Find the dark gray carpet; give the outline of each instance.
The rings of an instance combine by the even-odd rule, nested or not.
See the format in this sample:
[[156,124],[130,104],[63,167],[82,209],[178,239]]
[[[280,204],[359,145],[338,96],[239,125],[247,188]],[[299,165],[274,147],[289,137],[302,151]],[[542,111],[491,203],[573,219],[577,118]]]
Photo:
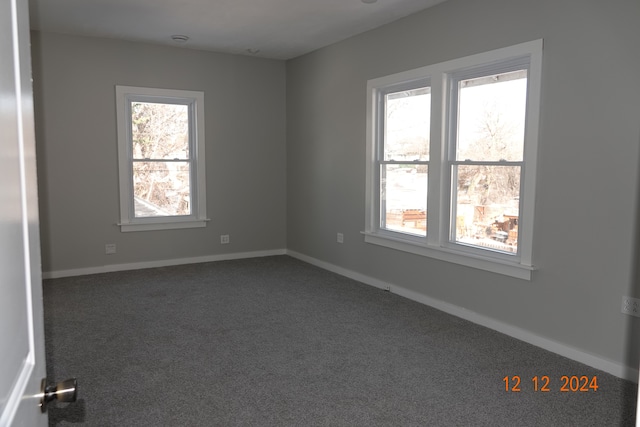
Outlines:
[[[56,404],[50,410],[50,426],[139,426],[632,426],[635,418],[637,385],[431,308],[326,271],[285,256],[198,264],[48,280],[44,283],[47,357],[50,380],[76,376],[79,382],[79,401],[73,404]],[[559,392],[561,375],[597,376],[599,389],[595,392]],[[548,393],[534,392],[530,377],[548,375],[551,379]],[[521,393],[505,392],[504,376],[521,376]]]

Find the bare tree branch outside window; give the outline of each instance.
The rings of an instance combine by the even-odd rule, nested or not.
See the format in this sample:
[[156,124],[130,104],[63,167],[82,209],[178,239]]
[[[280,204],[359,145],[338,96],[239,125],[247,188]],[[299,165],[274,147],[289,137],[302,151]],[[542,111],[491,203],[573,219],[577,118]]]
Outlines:
[[171,215],[191,215],[189,151],[189,109],[188,105],[142,102],[131,102],[131,111],[133,166],[133,182],[134,198],[143,202],[136,204],[135,217]]

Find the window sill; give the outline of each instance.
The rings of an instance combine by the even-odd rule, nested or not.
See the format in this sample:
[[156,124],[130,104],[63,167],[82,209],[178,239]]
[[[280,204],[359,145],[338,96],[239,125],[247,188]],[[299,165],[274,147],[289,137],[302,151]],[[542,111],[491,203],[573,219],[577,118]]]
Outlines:
[[526,280],[531,280],[531,273],[536,267],[523,264],[519,262],[462,252],[451,248],[430,246],[380,233],[366,232],[361,232],[364,234],[365,242],[378,245],[397,250],[440,260],[479,269]]
[[144,231],[163,230],[194,228],[201,228],[206,227],[206,223],[210,220],[206,219],[200,220],[195,219],[177,220],[154,219],[149,221],[128,223],[120,223],[116,225],[121,226],[121,232],[131,232]]

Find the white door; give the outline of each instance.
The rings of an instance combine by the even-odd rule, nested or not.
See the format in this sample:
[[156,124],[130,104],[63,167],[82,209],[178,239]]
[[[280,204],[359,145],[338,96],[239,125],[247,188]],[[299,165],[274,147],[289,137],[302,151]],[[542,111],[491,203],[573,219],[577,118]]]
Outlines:
[[28,2],[24,0],[0,0],[0,427],[14,426],[45,427],[48,423],[46,414],[42,414],[39,407],[41,380],[46,377],[42,305],[42,288],[36,174],[35,145],[28,12]]

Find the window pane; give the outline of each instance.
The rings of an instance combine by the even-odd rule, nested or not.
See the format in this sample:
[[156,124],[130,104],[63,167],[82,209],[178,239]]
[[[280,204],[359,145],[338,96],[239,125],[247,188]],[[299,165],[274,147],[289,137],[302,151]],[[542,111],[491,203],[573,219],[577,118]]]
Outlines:
[[430,111],[430,86],[411,90],[391,93],[385,96],[384,158],[384,160],[397,160],[398,161],[411,160],[427,161],[429,157]]
[[133,176],[135,211],[135,217],[171,216],[180,215],[191,215],[190,188],[190,166],[188,162],[133,162]]
[[454,203],[455,227],[452,232],[455,242],[486,248],[490,248],[513,253],[517,253],[520,185],[520,178],[521,168],[517,166],[458,165],[453,167],[453,199]]
[[381,174],[381,228],[424,236],[426,235],[426,219],[427,185],[428,180],[427,165],[415,165],[407,164],[395,165],[382,165]]
[[456,160],[495,161],[503,160],[518,161],[523,160],[523,152],[527,83],[527,70],[522,70],[464,80],[458,82],[459,97]]
[[140,102],[131,102],[133,155],[133,159],[189,159],[189,144],[188,105]]

